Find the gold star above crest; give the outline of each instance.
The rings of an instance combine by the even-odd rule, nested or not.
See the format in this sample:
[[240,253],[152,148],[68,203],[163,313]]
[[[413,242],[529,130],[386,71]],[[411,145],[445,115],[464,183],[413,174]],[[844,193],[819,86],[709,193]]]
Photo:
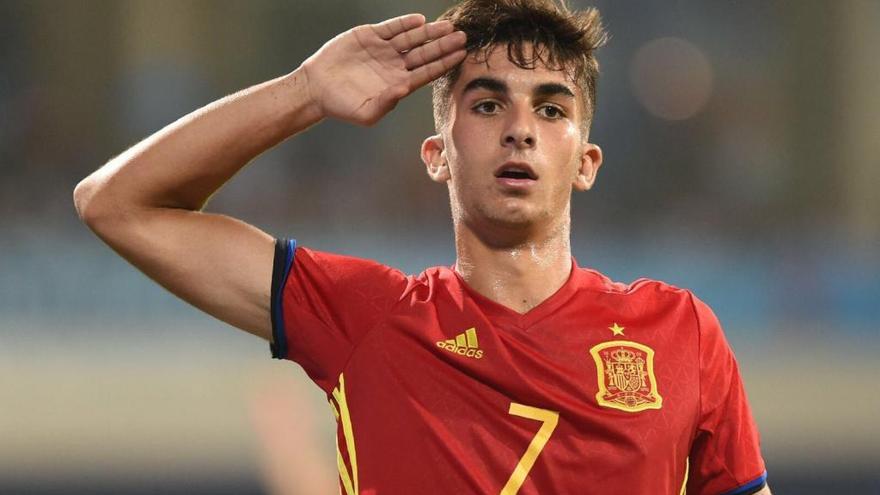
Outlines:
[[614,336],[623,335],[623,334],[625,327],[619,326],[616,322],[610,327],[607,328],[612,331]]

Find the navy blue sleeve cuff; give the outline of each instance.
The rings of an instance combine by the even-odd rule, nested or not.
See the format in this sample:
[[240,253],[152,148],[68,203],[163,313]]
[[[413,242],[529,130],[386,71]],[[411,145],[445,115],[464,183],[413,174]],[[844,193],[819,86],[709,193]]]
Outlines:
[[722,495],[751,495],[761,490],[766,486],[767,472],[765,471],[759,477],[751,481],[732,490],[723,493]]
[[288,352],[287,342],[282,305],[282,292],[293,262],[296,246],[296,239],[278,238],[275,243],[275,250],[272,275],[270,308],[273,340],[270,344],[271,356],[277,359],[286,359]]

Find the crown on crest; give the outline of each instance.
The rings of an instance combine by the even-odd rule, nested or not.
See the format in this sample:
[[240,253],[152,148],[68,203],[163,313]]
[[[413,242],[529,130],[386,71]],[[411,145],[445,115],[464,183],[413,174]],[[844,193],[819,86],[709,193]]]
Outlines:
[[636,356],[634,352],[621,348],[611,352],[611,356],[615,361],[620,362],[633,362]]

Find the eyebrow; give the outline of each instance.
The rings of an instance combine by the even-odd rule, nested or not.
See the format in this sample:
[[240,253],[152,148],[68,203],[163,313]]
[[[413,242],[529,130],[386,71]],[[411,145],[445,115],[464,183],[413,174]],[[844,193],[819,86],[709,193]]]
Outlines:
[[[504,82],[495,78],[483,77],[478,77],[467,83],[463,90],[462,94],[479,89],[484,89],[496,93],[504,94],[505,95],[509,93],[509,86]],[[534,96],[542,97],[553,96],[562,96],[575,98],[575,95],[571,89],[565,85],[558,83],[542,83],[535,88],[533,92]]]
[[480,77],[474,79],[467,83],[463,90],[463,94],[479,89],[485,89],[496,93],[507,94],[509,91],[508,86],[503,82],[497,79],[484,77]]
[[575,98],[575,95],[570,88],[565,85],[558,83],[545,83],[539,85],[534,91],[534,96],[564,96],[572,98]]

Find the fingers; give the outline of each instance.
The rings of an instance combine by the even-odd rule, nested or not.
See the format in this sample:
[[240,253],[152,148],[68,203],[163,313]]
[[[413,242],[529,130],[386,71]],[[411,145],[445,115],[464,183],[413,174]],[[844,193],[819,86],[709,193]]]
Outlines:
[[397,35],[389,41],[396,50],[401,53],[406,52],[415,48],[430,40],[434,40],[452,32],[454,28],[452,22],[444,20],[425,24],[403,32]]
[[425,24],[425,17],[421,14],[410,14],[390,19],[370,26],[378,36],[385,40],[389,40],[402,33],[418,27]]
[[462,48],[446,55],[439,59],[410,71],[409,88],[411,92],[439,77],[454,67],[465,59],[467,51]]
[[451,32],[441,37],[411,50],[404,55],[404,62],[408,70],[412,70],[420,66],[427,64],[465,47],[466,39],[466,35],[460,31]]
[[[409,14],[369,26],[377,36],[386,41],[403,57],[405,66],[409,73],[408,87],[411,92],[439,77],[463,61],[466,56],[465,46],[467,37],[463,32],[455,31],[452,23],[447,20],[427,23],[422,14]],[[401,98],[407,92],[401,87]]]

